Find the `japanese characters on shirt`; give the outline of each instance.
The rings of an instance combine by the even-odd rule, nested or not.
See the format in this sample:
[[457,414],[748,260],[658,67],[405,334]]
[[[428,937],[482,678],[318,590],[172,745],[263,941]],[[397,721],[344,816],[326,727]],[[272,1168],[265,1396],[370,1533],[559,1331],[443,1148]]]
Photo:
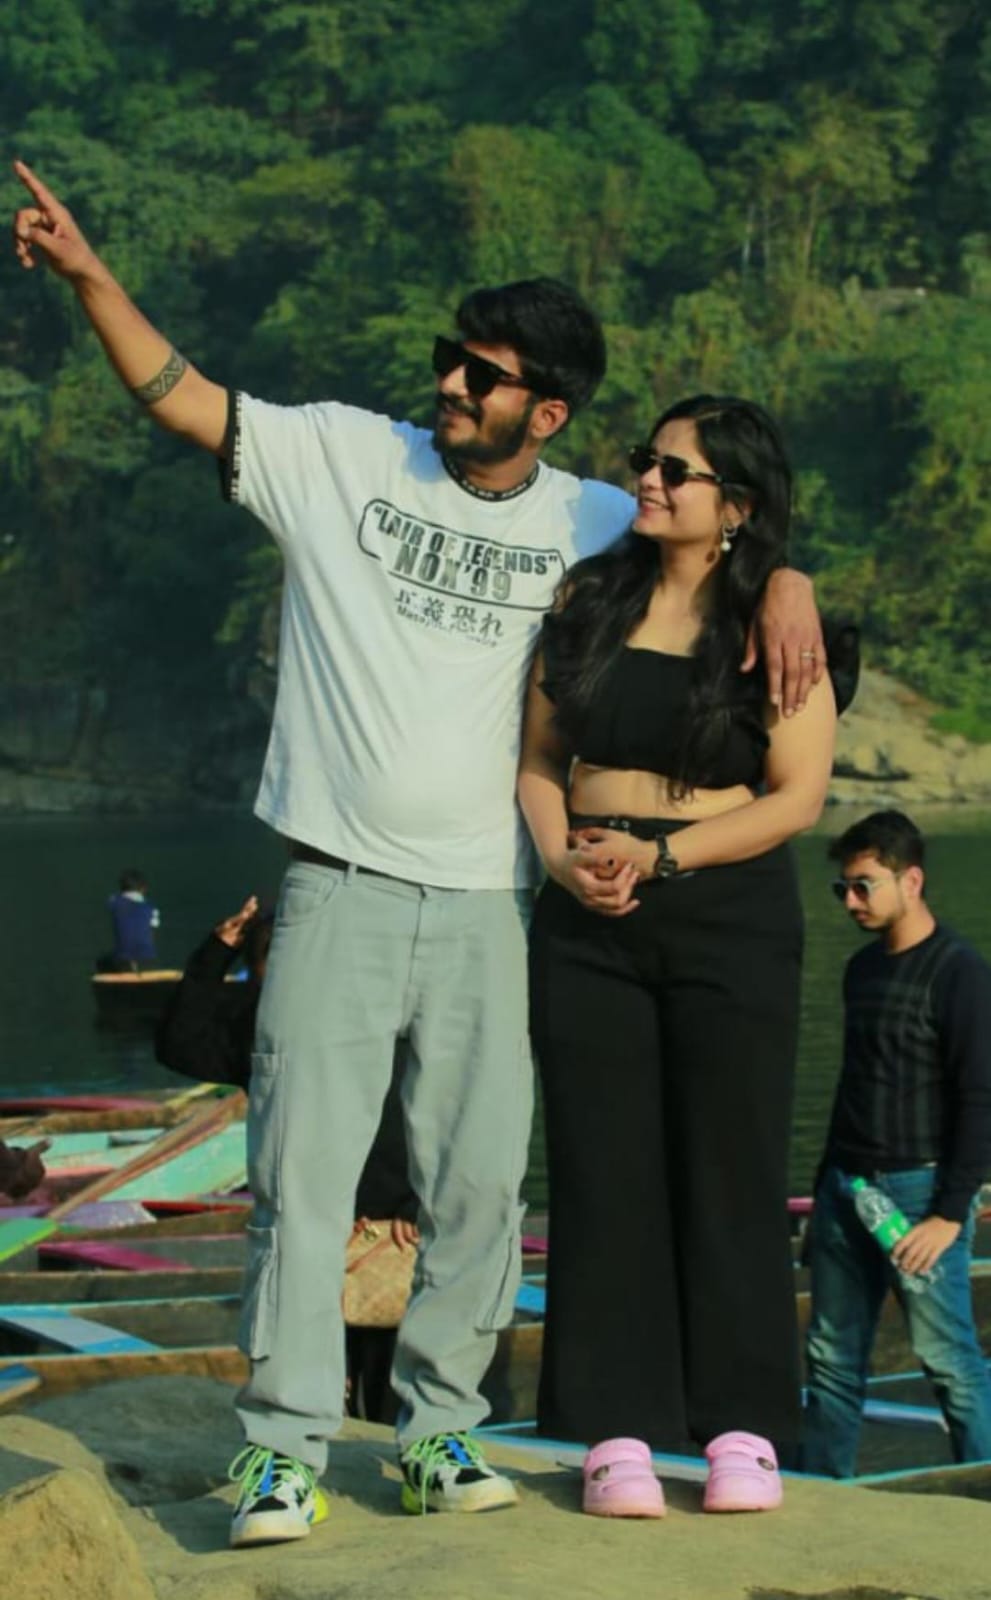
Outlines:
[[562,552],[478,536],[419,518],[387,500],[376,497],[366,505],[358,529],[359,547],[371,558],[383,562],[394,584],[397,617],[424,627],[460,637],[491,648],[505,637],[505,610],[528,613],[537,619],[547,607],[549,587],[552,591],[566,569]]

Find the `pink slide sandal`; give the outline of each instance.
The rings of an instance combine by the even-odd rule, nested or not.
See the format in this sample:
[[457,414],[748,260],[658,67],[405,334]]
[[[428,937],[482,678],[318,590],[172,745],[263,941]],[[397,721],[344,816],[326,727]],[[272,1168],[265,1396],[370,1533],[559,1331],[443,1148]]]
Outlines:
[[774,1449],[766,1439],[744,1431],[734,1431],[722,1434],[712,1440],[705,1450],[709,1471],[704,1498],[704,1511],[709,1512],[736,1512],[769,1510],[778,1507],[782,1500],[782,1485]]
[[661,1483],[654,1475],[649,1447],[643,1441],[629,1438],[617,1438],[600,1442],[589,1451],[583,1467],[584,1480],[583,1511],[591,1516],[657,1518],[665,1515],[666,1509]]

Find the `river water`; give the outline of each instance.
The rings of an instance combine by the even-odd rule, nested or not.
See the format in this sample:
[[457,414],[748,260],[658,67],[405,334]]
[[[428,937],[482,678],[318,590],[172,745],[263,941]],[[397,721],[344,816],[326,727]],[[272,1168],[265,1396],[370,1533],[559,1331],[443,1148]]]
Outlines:
[[[59,1090],[114,1091],[183,1082],[155,1064],[147,1031],[129,1033],[97,1027],[89,980],[95,955],[108,944],[107,899],[123,866],[136,866],[146,874],[163,917],[158,948],[163,966],[181,966],[185,955],[212,925],[254,891],[264,901],[274,901],[284,858],[284,846],[268,829],[248,816],[194,814],[162,817],[32,817],[0,819],[0,1093],[50,1093]],[[860,813],[846,807],[830,809],[820,830],[796,843],[808,926],[791,1172],[793,1191],[805,1191],[817,1162],[839,1059],[841,974],[844,961],[863,939],[827,890],[833,871],[825,859],[825,836],[841,831]],[[912,810],[930,840],[929,887],[933,910],[991,957],[991,815],[964,808],[927,811]],[[527,1188],[531,1204],[540,1207],[545,1197],[542,1131],[537,1115]]]

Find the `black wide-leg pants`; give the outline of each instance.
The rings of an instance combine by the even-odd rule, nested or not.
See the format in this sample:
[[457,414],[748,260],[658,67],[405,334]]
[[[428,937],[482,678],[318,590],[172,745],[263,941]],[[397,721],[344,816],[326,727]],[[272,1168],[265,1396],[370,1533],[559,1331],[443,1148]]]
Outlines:
[[761,1434],[785,1449],[798,1439],[800,1415],[798,1342],[786,1199],[802,944],[801,911],[791,853],[783,847],[751,861],[639,886],[640,908],[621,920],[590,913],[552,881],[541,891],[531,931],[531,1027],[544,1090],[550,1193],[548,1303],[538,1409],[541,1434],[588,1443],[625,1434],[645,1439],[657,1450],[679,1451],[737,1427]]

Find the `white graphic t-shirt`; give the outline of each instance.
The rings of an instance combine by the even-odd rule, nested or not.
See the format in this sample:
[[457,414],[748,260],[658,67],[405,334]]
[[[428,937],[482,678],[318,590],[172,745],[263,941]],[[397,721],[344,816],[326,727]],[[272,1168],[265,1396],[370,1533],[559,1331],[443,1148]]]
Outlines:
[[631,522],[633,503],[625,493],[598,481],[584,481],[541,464],[529,485],[507,498],[479,498],[450,477],[426,430],[337,403],[282,407],[239,395],[228,467],[229,497],[254,512],[276,537],[285,561],[277,698],[256,813],[280,833],[360,865],[429,886],[494,889],[524,886],[533,881],[533,859],[514,797],[525,679],[542,615],[567,567],[613,541]]

